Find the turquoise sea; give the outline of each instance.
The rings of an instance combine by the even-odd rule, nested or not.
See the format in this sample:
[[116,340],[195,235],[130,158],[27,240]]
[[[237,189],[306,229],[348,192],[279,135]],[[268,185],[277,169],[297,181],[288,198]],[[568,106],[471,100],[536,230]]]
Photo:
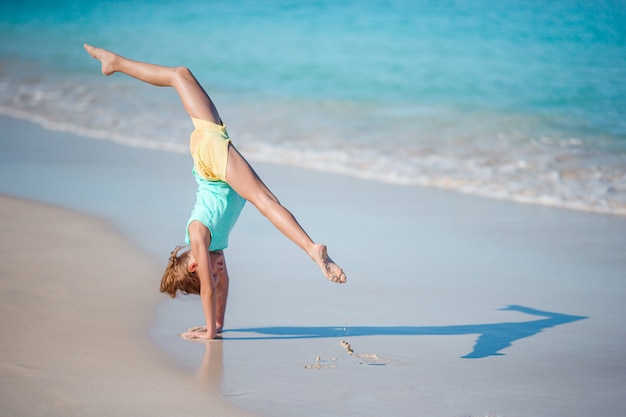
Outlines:
[[416,0],[363,1],[147,1],[23,1],[3,4],[0,16],[0,114],[36,121],[50,129],[65,130],[132,146],[186,152],[191,126],[173,91],[149,87],[122,75],[101,77],[98,64],[82,50],[83,41],[111,49],[129,57],[167,65],[188,65],[211,94],[236,144],[250,160],[287,164],[399,184],[433,186],[497,198],[626,215],[626,1],[438,1]]

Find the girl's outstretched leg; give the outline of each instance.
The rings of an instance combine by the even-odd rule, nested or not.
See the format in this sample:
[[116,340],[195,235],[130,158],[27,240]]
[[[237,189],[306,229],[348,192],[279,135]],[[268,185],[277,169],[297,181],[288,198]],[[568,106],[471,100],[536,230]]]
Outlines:
[[332,261],[328,255],[326,245],[314,243],[292,215],[278,200],[262,181],[243,157],[231,143],[229,147],[228,162],[226,173],[226,182],[241,196],[252,203],[276,227],[287,237],[308,253],[311,258],[317,263],[328,280],[338,283],[346,283],[346,276],[342,269]]
[[214,104],[190,71],[184,67],[169,67],[131,60],[115,53],[104,49],[85,44],[84,48],[92,57],[100,61],[102,73],[107,76],[117,72],[123,73],[144,82],[157,86],[174,88],[178,94],[187,113],[192,117],[210,121],[217,124],[223,124]]

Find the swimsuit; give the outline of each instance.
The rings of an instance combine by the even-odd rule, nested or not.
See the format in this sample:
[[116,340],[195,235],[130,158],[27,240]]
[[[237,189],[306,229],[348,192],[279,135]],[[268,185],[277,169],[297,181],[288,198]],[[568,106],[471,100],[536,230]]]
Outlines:
[[192,118],[195,128],[191,135],[190,146],[194,164],[192,172],[198,185],[196,196],[196,202],[187,223],[186,238],[186,244],[190,243],[188,227],[194,221],[199,221],[208,228],[211,235],[211,240],[209,251],[217,251],[225,249],[228,245],[228,237],[238,218],[245,204],[245,200],[234,191],[224,180],[228,157],[228,148],[230,141],[225,127],[205,120]]
[[208,180],[216,180],[225,181],[226,170],[228,158],[228,148],[230,143],[230,139],[224,125],[218,125],[209,121],[191,117],[192,121],[194,125],[195,129],[191,134],[190,141],[190,149],[196,172],[202,177]]

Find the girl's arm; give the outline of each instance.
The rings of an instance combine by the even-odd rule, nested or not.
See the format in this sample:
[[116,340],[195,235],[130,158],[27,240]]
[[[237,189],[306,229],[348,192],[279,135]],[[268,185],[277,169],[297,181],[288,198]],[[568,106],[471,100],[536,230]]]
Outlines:
[[207,339],[213,339],[217,336],[216,329],[216,283],[213,278],[212,268],[208,250],[211,240],[211,236],[209,230],[201,222],[195,221],[189,225],[189,231],[191,251],[195,259],[195,265],[190,265],[190,268],[194,268],[200,280],[200,296],[204,312],[206,324],[206,332],[196,332],[194,331],[185,333],[184,337],[190,338]]

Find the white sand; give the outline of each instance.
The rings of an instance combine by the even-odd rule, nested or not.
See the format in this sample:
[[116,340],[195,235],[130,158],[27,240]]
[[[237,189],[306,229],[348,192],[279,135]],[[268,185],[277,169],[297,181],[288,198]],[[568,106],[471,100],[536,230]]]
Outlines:
[[[151,345],[140,329],[153,316],[152,341],[165,355],[148,356],[157,372],[169,375],[155,380],[194,386],[186,395],[177,390],[173,403],[197,399],[194,391],[218,386],[227,401],[266,416],[358,415],[363,416],[591,416],[620,414],[626,407],[626,334],[623,330],[626,289],[626,218],[501,202],[440,191],[387,185],[289,168],[255,164],[257,171],[314,237],[328,244],[331,256],[347,271],[349,283],[340,287],[321,278],[316,266],[250,207],[245,209],[226,255],[232,280],[225,336],[226,340],[213,346],[180,340],[176,334],[186,327],[201,324],[201,308],[194,298],[157,303],[156,287],[137,278],[145,273],[151,283],[157,282],[161,269],[154,267],[182,237],[184,223],[193,202],[194,186],[188,156],[138,150],[43,130],[1,117],[0,192],[50,202],[104,217],[150,255],[132,278],[141,289],[133,299],[139,312],[129,339],[141,346]],[[126,398],[124,389],[110,391],[95,389],[83,400],[89,406]],[[124,364],[124,352],[113,352],[111,359]],[[346,340],[357,355],[348,355],[340,343]],[[117,296],[104,294],[98,301],[107,304]],[[207,360],[207,346],[219,348]],[[109,383],[129,377],[121,371]],[[44,371],[45,378],[55,378],[56,370]],[[533,315],[533,309],[544,311],[546,316]],[[144,402],[136,409],[152,411]],[[155,379],[148,382],[128,385],[151,386]],[[511,304],[525,307],[502,311]],[[197,372],[205,376],[205,383],[198,382]]]

